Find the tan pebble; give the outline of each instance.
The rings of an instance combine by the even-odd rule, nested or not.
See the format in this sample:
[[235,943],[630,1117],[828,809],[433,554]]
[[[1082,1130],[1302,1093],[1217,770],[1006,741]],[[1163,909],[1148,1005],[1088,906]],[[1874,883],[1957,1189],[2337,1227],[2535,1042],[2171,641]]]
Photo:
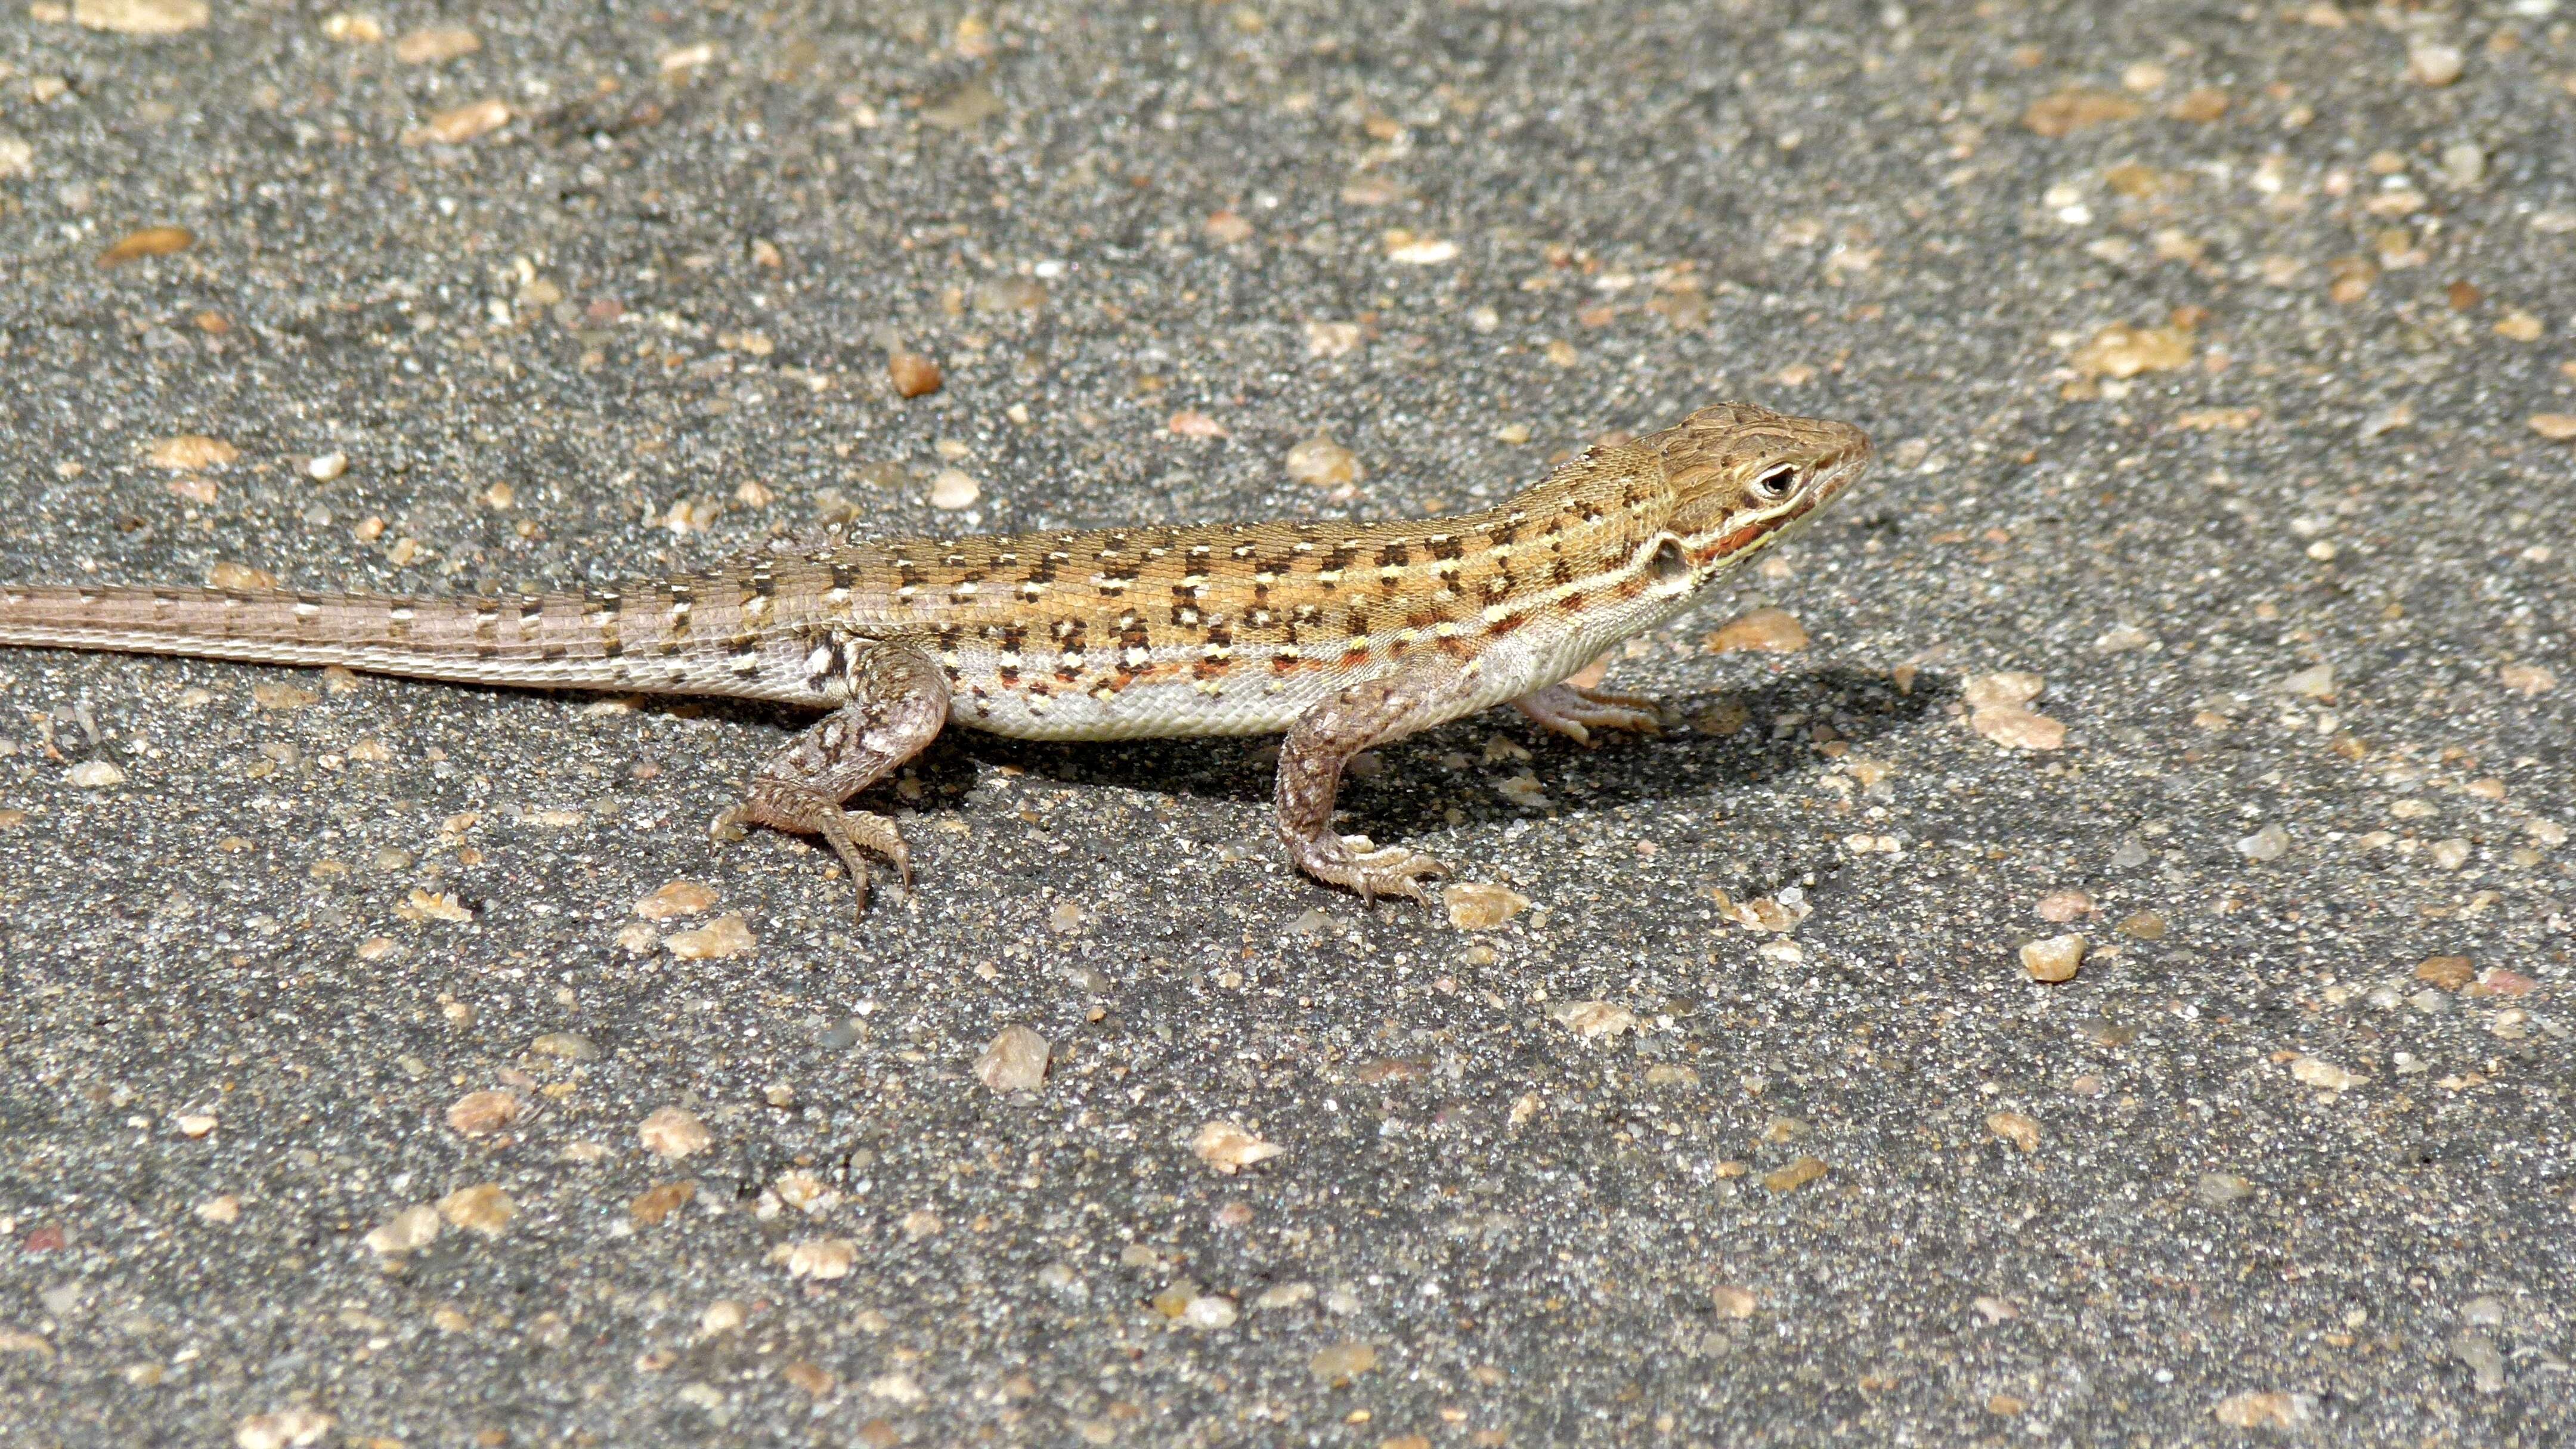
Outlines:
[[1990,1325],[2019,1318],[2021,1313],[2018,1307],[2009,1300],[1989,1295],[1981,1295],[1972,1299],[1972,1308],[1988,1321]]
[[1078,902],[1067,900],[1059,903],[1050,910],[1047,920],[1047,928],[1051,933],[1059,935],[1071,935],[1081,931],[1088,918]]
[[1749,1319],[1758,1309],[1758,1297],[1746,1288],[1722,1284],[1712,1290],[1713,1307],[1719,1317],[1734,1320]]
[[2130,379],[2146,372],[2176,370],[2191,364],[2194,353],[2192,330],[2172,325],[2144,327],[2114,324],[2100,329],[2069,356],[2069,365],[2086,378]]
[[908,351],[898,351],[889,356],[888,367],[889,375],[899,395],[907,399],[923,396],[936,391],[941,387],[943,379],[941,370],[936,362],[924,355]]
[[1313,358],[1325,359],[1342,357],[1358,349],[1364,338],[1363,330],[1357,323],[1310,321],[1304,324],[1308,355]]
[[[99,254],[97,264],[102,268],[113,268],[139,259],[169,255],[189,248],[197,238],[188,228],[175,226],[154,226],[140,229],[124,234]],[[203,466],[199,465],[159,463],[155,465],[166,467]]]
[[1190,1148],[1201,1160],[1221,1173],[1233,1175],[1243,1168],[1283,1154],[1285,1149],[1264,1140],[1232,1121],[1208,1121],[1194,1135]]
[[1206,439],[1219,439],[1231,436],[1228,429],[1215,418],[1201,411],[1187,410],[1170,415],[1167,421],[1168,430],[1178,436]]
[[404,131],[403,143],[416,146],[430,144],[461,145],[500,129],[511,120],[513,113],[507,102],[488,98],[435,113],[423,126]]
[[1328,1385],[1350,1379],[1375,1369],[1378,1365],[1379,1353],[1373,1345],[1360,1341],[1343,1341],[1328,1346],[1315,1352],[1309,1359],[1309,1372],[1320,1382]]
[[365,1236],[364,1245],[378,1254],[389,1255],[413,1251],[434,1241],[443,1226],[441,1216],[435,1208],[426,1204],[418,1204],[399,1211]]
[[651,1113],[638,1127],[638,1139],[647,1150],[669,1159],[685,1158],[707,1148],[712,1142],[711,1134],[696,1115],[678,1106],[665,1106]]
[[1815,1157],[1807,1156],[1766,1174],[1762,1180],[1766,1189],[1778,1194],[1786,1194],[1806,1185],[1825,1175],[1829,1170],[1828,1165]]
[[701,1313],[697,1333],[700,1339],[711,1338],[739,1330],[748,1319],[748,1310],[741,1302],[729,1299],[719,1299],[709,1304]]
[[2052,984],[2065,982],[2074,978],[2086,951],[2086,939],[2081,935],[2069,933],[2024,944],[2019,951],[2021,962],[2032,980]]
[[727,914],[699,929],[673,933],[662,943],[672,955],[681,959],[726,959],[750,952],[756,945],[756,940],[740,914]]
[[437,1205],[438,1212],[449,1225],[491,1236],[500,1235],[516,1212],[515,1202],[499,1185],[487,1183],[458,1189],[442,1198]]
[[694,1180],[683,1179],[654,1185],[635,1197],[629,1204],[630,1216],[641,1226],[656,1226],[690,1203],[696,1196],[698,1185]]
[[1600,999],[1574,1002],[1554,1003],[1548,1007],[1548,1016],[1587,1041],[1611,1037],[1636,1029],[1638,1018],[1628,1009]]
[[1991,1133],[1999,1139],[2012,1145],[2026,1154],[2035,1152],[2039,1143],[2040,1123],[2023,1113],[2004,1111],[1991,1114],[1986,1119],[1986,1125]]
[[2516,308],[2494,323],[2493,331],[2508,340],[2520,342],[2538,341],[2546,332],[2546,325],[2536,314]]
[[127,776],[117,765],[105,760],[88,760],[75,765],[68,771],[66,777],[73,786],[86,789],[105,789],[124,783]]
[[531,1042],[528,1049],[531,1054],[550,1057],[573,1062],[587,1062],[597,1060],[601,1054],[595,1044],[580,1034],[568,1032],[554,1032],[540,1035]]
[[2040,136],[2055,139],[2089,127],[2135,118],[2143,112],[2137,103],[2115,92],[2077,88],[2062,89],[2031,104],[2020,118],[2025,128]]
[[799,1358],[786,1363],[778,1371],[781,1378],[818,1400],[830,1395],[838,1386],[839,1381],[834,1375],[805,1359]]
[[2120,932],[2135,939],[2151,941],[2163,939],[2168,929],[2168,923],[2161,914],[2153,911],[2141,911],[2132,914],[2121,921],[2118,928]]
[[200,1221],[214,1225],[228,1225],[238,1221],[242,1210],[242,1201],[237,1195],[223,1194],[200,1203],[194,1208],[194,1214]]
[[973,1069],[977,1078],[987,1089],[997,1093],[1034,1091],[1042,1084],[1048,1069],[1050,1053],[1049,1043],[1029,1026],[1014,1024],[997,1035],[977,1059]]
[[208,0],[73,0],[70,17],[82,27],[131,35],[158,36],[178,34],[207,26],[211,15]]
[[2046,683],[2043,677],[2026,671],[2006,671],[1972,677],[1963,688],[1962,701],[1972,709],[1996,708],[2026,705],[2045,693]]
[[2290,1063],[2290,1074],[2301,1083],[2333,1091],[2342,1091],[2361,1084],[2367,1079],[2333,1063],[2311,1056],[2300,1056]]
[[2035,907],[2036,914],[2050,923],[2064,924],[2091,914],[2095,909],[2095,903],[2089,894],[2079,889],[2069,889],[2052,892],[2040,898]]
[[2465,956],[2443,955],[2427,958],[2418,964],[2413,973],[2415,978],[2448,992],[2457,992],[2468,986],[2476,975],[2473,961]]
[[1703,653],[1718,654],[1737,651],[1798,652],[1809,647],[1809,636],[1797,619],[1785,611],[1773,607],[1749,612],[1730,621],[1704,637],[1701,643]]
[[716,891],[707,885],[687,880],[675,880],[665,884],[637,902],[634,909],[639,918],[657,921],[677,916],[696,914],[712,908],[719,900]]
[[2231,105],[2231,97],[2223,90],[2205,87],[2195,89],[2176,101],[2168,112],[2173,118],[2187,123],[2204,124],[2215,122],[2224,117]]
[[857,1257],[857,1244],[849,1238],[827,1238],[799,1242],[784,1247],[772,1256],[784,1263],[791,1276],[819,1280],[831,1280],[847,1277]]
[[0,830],[16,829],[25,825],[30,818],[27,811],[14,807],[0,807]]
[[465,923],[473,920],[473,913],[450,892],[434,893],[416,886],[408,892],[402,904],[397,907],[397,914],[408,920],[435,920],[450,923]]
[[1450,884],[1442,888],[1441,897],[1451,923],[1456,929],[1472,931],[1492,930],[1513,918],[1531,906],[1528,898],[1503,886],[1470,882]]
[[194,1139],[210,1135],[218,1125],[218,1119],[210,1114],[182,1114],[173,1119],[173,1124],[184,1136]]
[[340,12],[325,18],[321,27],[327,39],[346,44],[369,44],[381,41],[386,37],[381,22],[371,15],[354,12]]
[[714,62],[720,53],[714,42],[700,42],[692,45],[672,48],[663,52],[658,58],[658,67],[663,75],[683,77]]
[[2544,666],[2519,664],[2505,666],[2499,670],[2498,679],[2503,686],[2528,696],[2535,696],[2552,691],[2558,682],[2554,672]]
[[932,478],[928,500],[933,507],[946,511],[960,510],[973,506],[981,497],[981,488],[977,480],[961,469],[947,468],[939,470]]
[[1804,898],[1803,891],[1793,887],[1782,891],[1777,897],[1760,897],[1738,904],[1722,890],[1712,890],[1719,917],[1756,931],[1782,935],[1790,934],[1813,913],[1813,908]]
[[903,1216],[898,1225],[908,1240],[917,1241],[941,1235],[944,1231],[944,1223],[938,1215],[926,1209],[916,1209]]
[[446,1113],[446,1119],[451,1129],[467,1137],[485,1136],[498,1131],[516,1121],[522,1110],[521,1102],[513,1093],[499,1090],[484,1090],[466,1094],[451,1104]]
[[2283,827],[2276,823],[2266,825],[2234,843],[2237,851],[2251,861],[2266,863],[2277,860],[2287,853],[2291,844],[2290,836]]
[[1327,438],[1318,436],[1293,445],[1286,456],[1285,471],[1293,481],[1314,486],[1331,486],[1354,483],[1365,477],[1365,471],[1351,450]]
[[[235,1449],[303,1449],[323,1442],[338,1422],[333,1415],[306,1408],[291,1408],[247,1417],[236,1426],[234,1441]],[[111,0],[78,0],[83,5],[107,4]],[[203,11],[201,0],[183,0]],[[118,0],[118,3],[147,3],[147,0]]]
[[2141,61],[2127,66],[2120,75],[2124,88],[2139,94],[2150,94],[2164,86],[2168,79],[2168,70],[2163,64],[2152,61]]
[[1233,245],[1249,239],[1253,234],[1254,229],[1251,223],[1229,207],[1211,214],[1202,225],[1206,235],[1219,245]]
[[2540,413],[2531,415],[2527,420],[2530,429],[2543,438],[2555,442],[2576,440],[2576,414]]
[[2229,1427],[2295,1429],[2310,1423],[2315,1419],[2316,1398],[2307,1394],[2272,1391],[2250,1391],[2232,1395],[2217,1402],[2212,1409],[2213,1417]]
[[1232,1326],[1238,1320],[1238,1310],[1234,1299],[1221,1295],[1202,1295],[1191,1298],[1179,1317],[1186,1325],[1203,1330],[1215,1330]]
[[771,1189],[785,1205],[812,1214],[838,1202],[838,1195],[820,1178],[808,1172],[791,1170],[780,1174],[772,1182]]
[[[924,1402],[928,1396],[911,1376],[901,1373],[890,1373],[872,1378],[865,1385],[866,1391],[872,1396],[908,1406]],[[889,1436],[887,1442],[900,1442]]]
[[321,696],[313,691],[295,685],[278,682],[264,682],[253,686],[251,693],[254,703],[260,708],[276,712],[291,712],[319,702]]
[[147,450],[146,459],[152,466],[171,471],[192,471],[229,464],[239,458],[238,450],[222,440],[204,435],[191,434],[166,438],[155,443]]
[[1456,259],[1460,250],[1454,242],[1439,238],[1418,236],[1399,229],[1386,233],[1388,260],[1403,265],[1427,266],[1444,264]]
[[2433,87],[2447,86],[2459,80],[2464,68],[2464,54],[2459,47],[2429,41],[2418,41],[2407,47],[2406,72],[2409,78],[2420,84]]
[[395,43],[394,54],[399,61],[408,64],[434,64],[460,58],[480,50],[483,44],[475,31],[459,26],[419,28],[406,34]]
[[206,579],[209,587],[226,590],[271,590],[279,587],[279,580],[273,573],[237,562],[222,561],[210,566]]
[[1660,1063],[1646,1069],[1645,1079],[1648,1085],[1656,1087],[1695,1088],[1700,1085],[1700,1075],[1695,1069],[1688,1066],[1666,1063]]

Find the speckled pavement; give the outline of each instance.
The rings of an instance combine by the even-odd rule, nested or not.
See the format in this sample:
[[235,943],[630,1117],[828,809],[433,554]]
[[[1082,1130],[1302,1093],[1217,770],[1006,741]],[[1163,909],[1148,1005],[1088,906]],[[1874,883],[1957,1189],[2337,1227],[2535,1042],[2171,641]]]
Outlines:
[[[2197,1445],[2565,1445],[2576,1438],[2576,1161],[2571,1161],[2570,569],[2576,537],[2576,4],[1948,5],[454,6],[10,0],[0,43],[0,577],[500,590],[665,569],[839,517],[884,532],[1424,511],[1499,496],[1591,440],[1733,396],[1863,424],[1883,465],[1777,564],[1611,662],[1611,682],[1673,700],[1691,727],[1588,751],[1495,714],[1388,748],[1345,796],[1346,827],[1433,851],[1485,891],[1371,907],[1294,876],[1269,839],[1262,741],[1044,748],[952,734],[887,791],[921,871],[856,924],[823,855],[775,835],[712,845],[703,827],[797,721],[769,710],[524,694],[144,658],[0,654],[0,1432],[8,1445]],[[939,389],[898,397],[893,352],[930,359]]]

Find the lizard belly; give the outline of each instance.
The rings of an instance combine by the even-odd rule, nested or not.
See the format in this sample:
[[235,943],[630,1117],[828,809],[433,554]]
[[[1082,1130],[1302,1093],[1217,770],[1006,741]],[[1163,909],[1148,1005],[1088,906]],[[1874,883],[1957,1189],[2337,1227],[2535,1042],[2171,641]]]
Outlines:
[[1105,695],[1066,688],[1044,695],[1033,694],[1024,683],[1006,687],[993,680],[959,679],[952,692],[949,721],[955,725],[1020,739],[1092,741],[1190,736],[1245,735],[1285,732],[1301,712],[1348,681],[1318,672],[1281,681],[1231,680],[1213,691],[1190,679],[1132,682]]

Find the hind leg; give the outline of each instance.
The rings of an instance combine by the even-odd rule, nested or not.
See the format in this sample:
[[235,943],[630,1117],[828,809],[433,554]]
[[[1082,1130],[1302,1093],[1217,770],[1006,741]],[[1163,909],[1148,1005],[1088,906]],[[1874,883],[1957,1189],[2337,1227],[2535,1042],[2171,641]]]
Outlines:
[[720,815],[711,829],[719,838],[739,838],[747,824],[819,836],[837,853],[855,885],[858,913],[865,913],[871,874],[863,852],[873,852],[891,861],[905,885],[910,881],[908,850],[892,822],[871,812],[843,810],[842,802],[879,781],[927,746],[946,722],[949,700],[947,677],[937,664],[911,647],[883,643],[866,649],[852,669],[854,687],[848,702],[767,763],[753,780],[745,801]]

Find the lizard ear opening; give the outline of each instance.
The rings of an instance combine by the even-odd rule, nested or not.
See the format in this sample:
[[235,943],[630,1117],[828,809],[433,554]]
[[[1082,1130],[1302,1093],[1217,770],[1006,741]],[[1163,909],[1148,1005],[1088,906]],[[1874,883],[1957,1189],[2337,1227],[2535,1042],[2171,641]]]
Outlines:
[[1665,586],[1686,585],[1693,581],[1692,569],[1684,547],[1678,539],[1668,535],[1658,544],[1648,567],[1649,574],[1656,584]]

